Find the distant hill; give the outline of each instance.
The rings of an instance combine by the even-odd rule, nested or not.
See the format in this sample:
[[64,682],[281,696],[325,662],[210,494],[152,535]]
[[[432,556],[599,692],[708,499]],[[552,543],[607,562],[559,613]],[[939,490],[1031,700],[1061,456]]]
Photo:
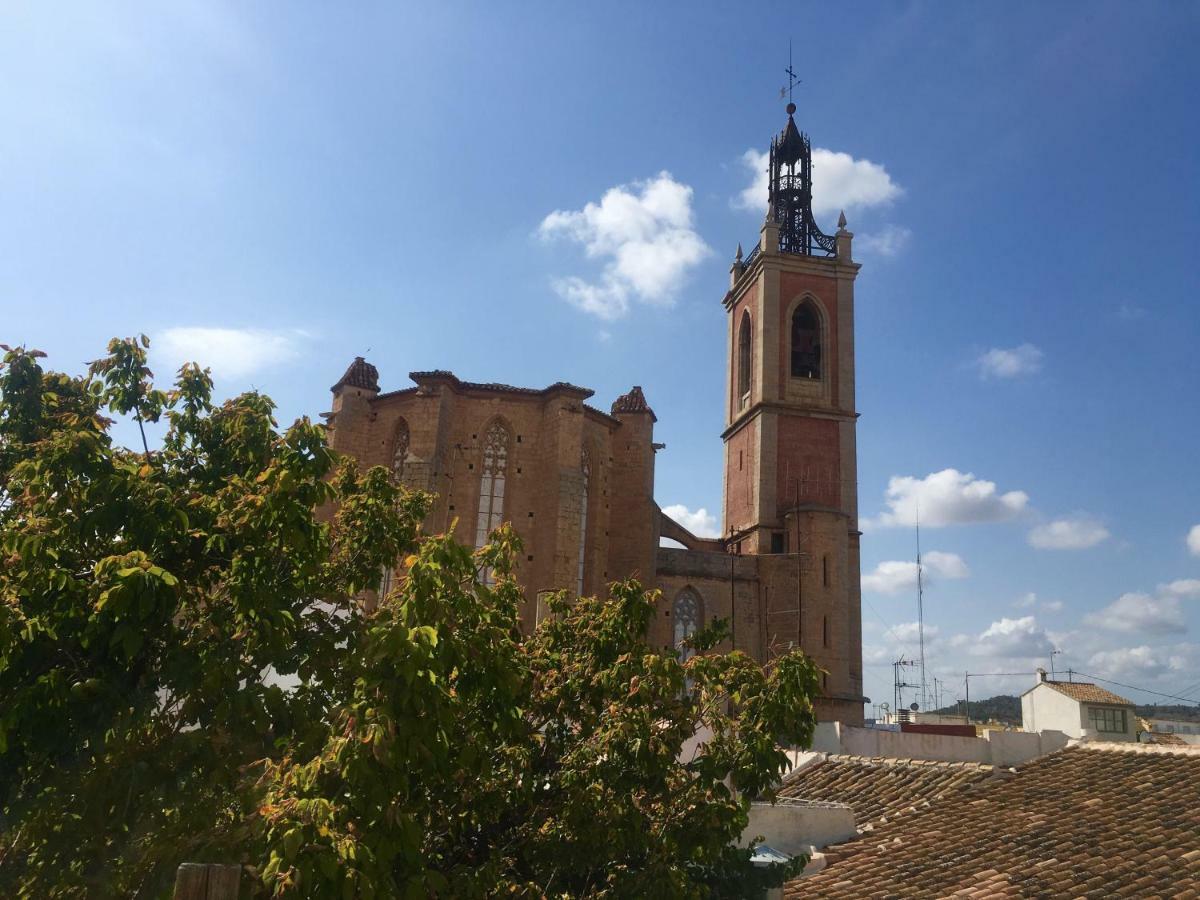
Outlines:
[[[1008,695],[998,695],[970,703],[970,717],[972,722],[996,722],[1019,726],[1021,722],[1021,709],[1019,697]],[[1193,722],[1200,722],[1200,706],[1177,705],[1135,705],[1135,713],[1140,717],[1178,720]],[[963,703],[958,703],[934,711],[946,715],[963,715]]]
[[[978,701],[971,700],[969,716],[972,722],[995,722],[1019,726],[1021,722],[1021,707],[1019,698],[1012,695],[998,695]],[[963,703],[958,703],[933,711],[939,714],[948,715],[963,715]]]
[[1145,718],[1152,718],[1178,720],[1192,722],[1200,722],[1200,707],[1175,704],[1177,705],[1140,705],[1135,708],[1138,715]]

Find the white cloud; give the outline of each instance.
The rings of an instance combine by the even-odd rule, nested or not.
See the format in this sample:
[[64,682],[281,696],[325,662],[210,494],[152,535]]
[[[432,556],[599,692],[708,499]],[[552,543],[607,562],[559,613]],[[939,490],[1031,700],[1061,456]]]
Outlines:
[[[862,589],[878,593],[895,593],[905,590],[915,590],[917,583],[918,568],[916,561],[885,561],[878,564],[873,572],[862,576],[861,581]],[[922,566],[926,583],[937,578],[956,579],[969,577],[969,568],[963,559],[956,554],[939,551],[930,551],[922,555]]]
[[1155,678],[1173,671],[1184,669],[1185,661],[1183,655],[1172,653],[1168,650],[1141,645],[1136,647],[1121,648],[1097,652],[1091,655],[1088,661],[1089,668],[1104,677],[1120,679]]
[[[920,624],[916,622],[898,624],[890,630],[890,634],[898,641],[905,644],[918,644],[920,639]],[[940,630],[937,625],[925,624],[924,629],[924,637],[927,645],[934,641],[940,634]]]
[[[903,194],[903,189],[893,181],[883,166],[865,159],[857,160],[847,153],[815,147],[812,152],[813,178],[813,212],[818,217],[835,214],[840,210],[852,210],[887,205]],[[767,204],[769,154],[751,149],[743,154],[742,161],[751,174],[752,181],[734,200],[735,207],[761,214],[765,213]]]
[[151,354],[156,364],[164,364],[173,371],[188,362],[195,362],[212,370],[214,377],[236,379],[294,360],[300,355],[301,342],[308,336],[299,331],[287,332],[250,328],[243,329],[214,327],[171,327],[154,338],[151,345]]
[[948,468],[920,479],[910,476],[893,476],[889,481],[885,499],[888,509],[873,519],[864,520],[864,525],[894,526],[915,524],[918,511],[921,524],[931,527],[1008,520],[1020,514],[1028,504],[1028,495],[1020,490],[999,494],[994,482],[978,479],[972,474]]
[[1084,514],[1071,517],[1066,517],[1036,526],[1028,534],[1028,544],[1039,549],[1084,549],[1092,547],[1104,541],[1110,536],[1110,532],[1102,524]]
[[1044,352],[1034,345],[1025,343],[1013,348],[992,348],[981,355],[976,362],[982,376],[986,378],[1015,378],[1034,374],[1041,369]]
[[1141,592],[1130,592],[1124,594],[1106,607],[1084,617],[1085,624],[1116,632],[1136,631],[1151,634],[1166,634],[1185,631],[1186,625],[1178,596],[1167,594],[1156,597]]
[[887,224],[878,232],[860,234],[856,240],[856,249],[860,250],[867,254],[875,254],[885,257],[896,257],[908,246],[912,236],[911,230],[905,227],[892,224]]
[[537,232],[545,241],[563,237],[582,246],[588,258],[603,260],[605,264],[598,282],[574,276],[553,280],[554,291],[580,309],[607,321],[627,315],[632,300],[667,306],[673,304],[687,274],[712,251],[693,228],[692,188],[676,181],[665,170],[652,179],[614,187],[605,192],[599,203],[590,202],[580,211],[555,210],[544,218]]
[[1050,639],[1033,616],[1026,616],[1017,619],[1003,618],[992,623],[976,640],[971,647],[971,652],[976,655],[992,657],[1023,658],[1032,658],[1048,656],[1054,648]]
[[718,523],[715,515],[711,514],[703,507],[693,511],[683,504],[674,504],[662,508],[663,513],[680,524],[698,537],[714,538],[719,535]]
[[1200,599],[1200,579],[1179,579],[1169,583],[1158,585],[1158,592],[1163,595],[1172,596],[1180,598]]
[[863,661],[865,665],[877,665],[890,664],[893,658],[893,654],[888,648],[876,645],[863,645]]
[[1040,600],[1035,592],[1029,592],[1016,600],[1013,605],[1019,609],[1035,609],[1047,612],[1056,613],[1061,611],[1064,607],[1063,601],[1053,600]]
[[1195,556],[1200,556],[1200,523],[1192,527],[1189,531],[1186,540],[1187,546],[1191,554]]

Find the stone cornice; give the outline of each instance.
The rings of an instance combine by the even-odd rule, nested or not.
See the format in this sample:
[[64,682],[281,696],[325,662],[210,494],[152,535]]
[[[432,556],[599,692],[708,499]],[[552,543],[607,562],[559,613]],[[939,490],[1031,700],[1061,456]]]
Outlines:
[[768,260],[772,262],[772,268],[785,272],[807,274],[838,279],[855,279],[861,266],[858,262],[844,262],[836,258],[814,257],[795,254],[769,253],[758,253],[747,267],[743,269],[734,286],[725,295],[722,302],[727,312],[762,272]]
[[753,419],[767,411],[790,415],[796,414],[814,418],[838,421],[854,421],[860,416],[858,412],[820,407],[802,406],[781,401],[758,401],[739,414],[737,418],[726,427],[721,434],[723,440],[733,435]]

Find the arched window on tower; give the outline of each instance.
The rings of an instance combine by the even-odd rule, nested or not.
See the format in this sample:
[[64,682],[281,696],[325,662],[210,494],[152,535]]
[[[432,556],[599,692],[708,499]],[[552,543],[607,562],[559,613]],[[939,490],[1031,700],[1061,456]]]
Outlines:
[[680,653],[682,661],[689,658],[696,652],[689,647],[684,647],[684,641],[698,630],[700,623],[700,602],[698,596],[689,589],[680,593],[675,600],[673,606],[674,631],[673,636],[673,647]]
[[791,326],[791,375],[796,378],[821,379],[820,315],[811,300],[806,299],[798,305],[793,314]]
[[403,480],[405,464],[407,459],[410,441],[410,433],[406,421],[402,418],[397,422],[394,432],[392,448],[391,471],[393,480],[398,483]]
[[[502,524],[509,446],[509,432],[501,422],[495,422],[486,433],[483,451],[482,460],[475,546],[480,547],[486,543],[490,532]],[[493,583],[493,574],[490,569],[483,573],[485,583]]]
[[579,532],[577,584],[577,595],[582,596],[584,591],[584,585],[586,554],[590,472],[590,456],[586,449],[582,452],[581,459],[582,493]]
[[752,348],[751,323],[749,313],[744,310],[739,329],[737,363],[737,386],[740,408],[744,408],[749,403],[751,386]]

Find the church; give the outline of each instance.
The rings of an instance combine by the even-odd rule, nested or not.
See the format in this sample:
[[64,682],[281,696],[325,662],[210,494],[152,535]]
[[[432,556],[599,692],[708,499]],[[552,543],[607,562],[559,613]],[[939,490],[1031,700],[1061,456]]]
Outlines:
[[[464,381],[443,370],[408,373],[412,386],[382,392],[376,367],[357,357],[332,388],[332,411],[326,414],[332,447],[368,465],[387,465],[404,484],[435,494],[426,530],[453,531],[462,543],[478,547],[500,522],[511,522],[525,545],[517,573],[527,599],[521,617],[530,629],[544,613],[543,594],[564,589],[579,595],[603,594],[609,582],[631,576],[662,594],[650,641],[674,647],[710,619],[727,618],[732,633],[724,648],[741,650],[762,663],[798,645],[824,670],[818,718],[862,725],[863,710],[854,351],[854,284],[858,269],[843,214],[833,236],[820,231],[812,211],[811,141],[796,126],[791,102],[785,127],[770,143],[768,210],[756,246],[745,256],[739,246],[722,301],[727,323],[727,371],[725,409],[722,537],[701,539],[664,514],[654,500],[656,415],[639,385],[616,399],[606,411],[590,403],[592,390],[562,381],[541,389]],[[665,537],[681,547],[659,546]]]

